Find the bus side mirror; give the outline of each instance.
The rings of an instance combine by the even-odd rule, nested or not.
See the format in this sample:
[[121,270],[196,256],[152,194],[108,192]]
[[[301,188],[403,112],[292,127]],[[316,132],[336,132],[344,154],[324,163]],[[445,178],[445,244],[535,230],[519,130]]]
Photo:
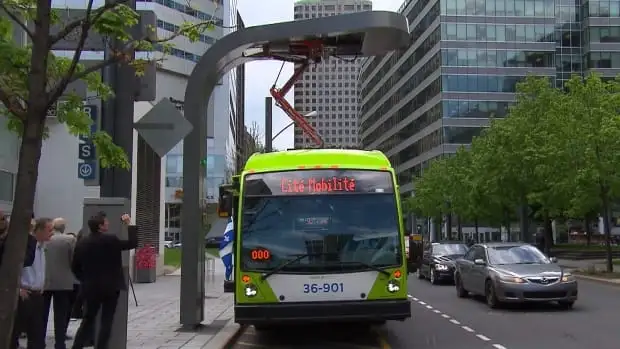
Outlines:
[[222,185],[219,189],[218,212],[218,216],[222,218],[228,218],[232,216],[233,204],[233,194],[231,190],[231,185]]

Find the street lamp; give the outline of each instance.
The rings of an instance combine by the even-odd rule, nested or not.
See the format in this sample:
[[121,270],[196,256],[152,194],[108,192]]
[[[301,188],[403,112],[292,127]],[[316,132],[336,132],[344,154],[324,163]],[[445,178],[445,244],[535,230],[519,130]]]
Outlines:
[[[276,135],[272,137],[272,141],[274,140],[281,134],[295,123],[294,121],[293,121],[279,131]],[[319,114],[315,111],[312,111],[304,115],[305,118],[312,118],[317,116]]]

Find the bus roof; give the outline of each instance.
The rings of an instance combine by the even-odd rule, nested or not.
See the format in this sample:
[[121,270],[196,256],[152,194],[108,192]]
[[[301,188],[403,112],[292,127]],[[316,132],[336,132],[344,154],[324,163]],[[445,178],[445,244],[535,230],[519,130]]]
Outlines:
[[391,165],[387,157],[381,152],[376,150],[372,151],[341,149],[302,149],[298,150],[283,151],[268,153],[254,153],[248,160],[243,171],[261,172],[265,172],[295,169],[305,167],[332,167],[337,166],[343,168],[366,169],[372,170],[389,169]]

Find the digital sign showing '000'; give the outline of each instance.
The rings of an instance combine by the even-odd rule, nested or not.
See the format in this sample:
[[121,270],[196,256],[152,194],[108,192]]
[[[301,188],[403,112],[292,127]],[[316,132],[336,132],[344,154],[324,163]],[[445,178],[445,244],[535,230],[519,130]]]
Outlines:
[[345,176],[346,177],[311,177],[303,179],[292,179],[284,177],[280,180],[280,185],[282,193],[293,194],[303,194],[326,193],[355,192],[356,190],[356,179]]

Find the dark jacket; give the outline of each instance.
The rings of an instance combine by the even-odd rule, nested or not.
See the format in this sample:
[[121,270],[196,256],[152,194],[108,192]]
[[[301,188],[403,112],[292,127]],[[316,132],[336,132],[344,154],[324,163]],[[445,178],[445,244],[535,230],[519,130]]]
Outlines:
[[[33,264],[35,256],[37,242],[35,238],[30,234],[28,234],[28,238],[24,261],[23,266],[26,267],[30,266]],[[0,263],[3,257],[6,241],[7,235],[5,232],[0,238]]]
[[122,252],[133,249],[137,247],[137,226],[128,226],[128,240],[120,240],[117,236],[109,234],[91,234],[82,238],[77,242],[72,263],[72,269],[75,276],[80,282],[83,291],[86,295],[96,293],[105,293],[118,291],[127,289],[122,262]]

